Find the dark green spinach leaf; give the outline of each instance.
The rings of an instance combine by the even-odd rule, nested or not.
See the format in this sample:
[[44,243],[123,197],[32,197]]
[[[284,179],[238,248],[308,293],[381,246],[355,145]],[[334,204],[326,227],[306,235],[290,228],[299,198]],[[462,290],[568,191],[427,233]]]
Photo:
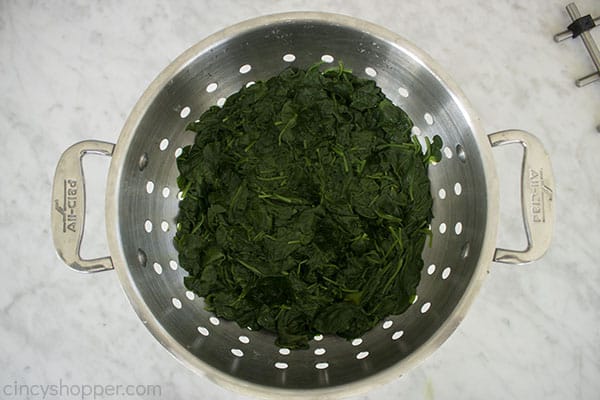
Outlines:
[[414,297],[423,265],[421,253],[430,233],[428,226],[432,217],[432,200],[427,172],[428,164],[441,158],[441,138],[427,139],[425,150],[411,134],[412,123],[407,114],[385,97],[374,81],[358,78],[342,66],[324,71],[316,64],[307,70],[288,68],[275,77],[242,89],[229,97],[222,108],[213,106],[187,128],[197,133],[194,144],[185,148],[176,161],[180,172],[178,184],[183,193],[177,220],[178,228],[175,240],[181,266],[189,273],[184,282],[186,287],[205,299],[206,308],[221,317],[236,321],[242,327],[268,330],[277,334],[277,345],[292,348],[306,348],[311,337],[317,333],[334,334],[350,339],[361,336],[388,315],[404,313]]

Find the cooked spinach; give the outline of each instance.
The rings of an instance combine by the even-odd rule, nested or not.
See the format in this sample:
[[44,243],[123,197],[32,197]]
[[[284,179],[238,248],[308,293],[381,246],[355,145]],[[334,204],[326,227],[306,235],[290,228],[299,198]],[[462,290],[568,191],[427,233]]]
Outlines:
[[432,200],[427,170],[429,164],[440,159],[441,139],[437,136],[423,148],[411,133],[412,123],[406,113],[387,99],[374,81],[357,77],[342,65],[323,71],[320,63],[307,69],[287,68],[277,76],[244,88],[228,97],[222,108],[213,105],[187,128],[196,133],[194,144],[185,148],[176,161],[180,174],[178,181],[183,197],[179,204],[175,242],[181,266],[189,273],[184,282],[187,288],[204,298],[206,309],[253,330],[265,329],[277,334],[276,344],[290,348],[307,348],[310,338],[317,333],[334,334],[349,339],[361,336],[385,317],[404,312],[414,298],[423,265],[421,253],[431,232],[428,226],[432,217]]

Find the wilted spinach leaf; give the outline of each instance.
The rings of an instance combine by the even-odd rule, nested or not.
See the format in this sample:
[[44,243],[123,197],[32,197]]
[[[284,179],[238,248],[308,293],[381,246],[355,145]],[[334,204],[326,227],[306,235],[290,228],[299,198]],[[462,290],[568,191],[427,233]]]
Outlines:
[[175,239],[181,265],[190,275],[184,279],[186,287],[205,299],[207,309],[244,327],[268,330],[277,333],[277,345],[293,348],[306,348],[311,337],[317,333],[334,334],[350,339],[360,336],[386,316],[404,312],[415,294],[423,264],[421,253],[430,232],[428,226],[432,217],[432,201],[427,169],[429,163],[440,159],[441,140],[437,136],[423,148],[411,134],[412,123],[407,114],[386,98],[374,81],[358,78],[342,66],[324,71],[316,64],[307,70],[288,68],[275,77],[244,88],[229,97],[222,108],[213,106],[187,128],[197,133],[194,144],[185,148],[176,161],[180,172],[178,184],[183,193],[177,218],[178,228]]

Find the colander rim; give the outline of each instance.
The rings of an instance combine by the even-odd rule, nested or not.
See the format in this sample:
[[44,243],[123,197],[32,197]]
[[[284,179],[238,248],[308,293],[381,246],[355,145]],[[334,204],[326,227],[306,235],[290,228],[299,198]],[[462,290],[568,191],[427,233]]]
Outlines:
[[[304,12],[298,11],[261,16],[232,25],[207,37],[186,50],[165,68],[147,88],[134,107],[125,123],[116,143],[109,170],[105,208],[108,245],[121,285],[138,316],[154,337],[180,362],[193,371],[204,374],[221,385],[245,395],[251,395],[266,398],[296,397],[301,398],[328,398],[349,396],[364,392],[398,377],[416,366],[434,351],[451,335],[461,322],[475,298],[487,273],[495,248],[498,219],[498,186],[495,166],[488,137],[483,132],[472,107],[460,89],[429,55],[399,35],[374,23],[346,15],[321,12]],[[387,369],[353,382],[325,388],[309,389],[289,389],[257,384],[236,378],[209,365],[195,356],[173,338],[156,319],[138,291],[125,258],[125,251],[119,229],[119,184],[123,175],[123,166],[137,127],[149,106],[168,82],[198,56],[216,45],[238,34],[271,24],[296,23],[300,21],[333,24],[360,30],[400,48],[411,55],[451,93],[473,133],[482,163],[487,196],[486,220],[481,250],[474,273],[462,297],[450,315],[430,338],[406,357]]]

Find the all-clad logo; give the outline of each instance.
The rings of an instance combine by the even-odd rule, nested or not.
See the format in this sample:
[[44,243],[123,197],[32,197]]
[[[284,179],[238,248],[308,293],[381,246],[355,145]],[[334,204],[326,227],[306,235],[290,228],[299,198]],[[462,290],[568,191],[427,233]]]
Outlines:
[[67,231],[76,232],[77,216],[76,212],[77,204],[78,183],[76,179],[64,179],[64,186],[62,204],[61,206],[60,199],[55,199],[55,210],[62,215],[63,223],[63,233],[66,233]]
[[531,191],[530,200],[530,208],[534,223],[545,223],[546,221],[545,215],[546,205],[546,201],[552,201],[552,191],[544,185],[544,178],[543,169],[538,170],[530,169],[529,172],[529,186]]

